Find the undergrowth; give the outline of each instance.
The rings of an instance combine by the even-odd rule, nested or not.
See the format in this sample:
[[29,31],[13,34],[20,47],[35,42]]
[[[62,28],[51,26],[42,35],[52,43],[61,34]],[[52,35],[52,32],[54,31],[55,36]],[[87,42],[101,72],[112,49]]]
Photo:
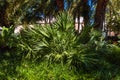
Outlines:
[[[0,79],[3,80],[118,80],[120,79],[119,74],[120,76],[119,70],[120,62],[119,64],[120,56],[120,47],[116,45],[112,44],[108,44],[103,37],[101,32],[95,30],[90,26],[85,27],[82,32],[81,34],[77,35],[76,36],[74,28],[73,19],[68,14],[64,13],[61,13],[57,18],[57,22],[51,25],[39,26],[41,25],[36,25],[35,24],[33,28],[27,28],[23,29],[19,35],[14,34],[13,29],[11,28],[4,28],[3,32],[0,35],[1,40],[0,41]],[[87,36],[85,35],[88,34]],[[83,40],[86,39],[85,41]]]

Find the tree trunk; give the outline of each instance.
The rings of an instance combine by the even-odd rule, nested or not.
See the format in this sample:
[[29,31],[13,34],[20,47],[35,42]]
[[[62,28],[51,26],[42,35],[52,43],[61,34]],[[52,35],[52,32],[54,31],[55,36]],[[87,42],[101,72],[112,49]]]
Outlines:
[[6,26],[7,28],[8,24],[8,21],[6,13],[6,10],[8,6],[8,2],[7,4],[6,0],[4,1],[4,5],[2,7],[1,5],[0,12],[0,26]]
[[94,28],[98,30],[102,31],[103,25],[104,20],[105,22],[105,13],[107,4],[109,0],[98,0],[96,9],[95,18],[95,23],[93,24],[95,24]]
[[82,12],[84,19],[84,25],[87,25],[88,24],[90,19],[89,14],[90,9],[88,3],[87,5],[88,1],[89,0],[81,0],[83,9],[83,14]]
[[59,11],[63,11],[64,9],[64,0],[56,0],[56,1]]

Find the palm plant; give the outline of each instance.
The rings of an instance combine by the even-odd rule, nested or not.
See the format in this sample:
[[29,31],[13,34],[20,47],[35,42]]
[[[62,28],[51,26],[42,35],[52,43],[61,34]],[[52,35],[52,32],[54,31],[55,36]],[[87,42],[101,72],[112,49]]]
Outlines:
[[[61,54],[68,51],[66,50],[68,50],[74,45],[76,38],[76,36],[75,36],[73,27],[74,25],[72,21],[72,18],[68,17],[68,15],[66,14],[61,13],[57,18],[57,22],[55,22],[52,26],[48,25],[45,25],[45,27],[41,26],[36,26],[33,28],[29,30],[30,29],[26,30],[23,30],[25,31],[21,33],[21,36],[23,40],[26,44],[26,41],[28,45],[32,45],[31,47],[34,48],[31,50],[37,51],[36,54],[37,52],[41,55],[47,55],[48,53],[48,56],[61,56],[64,54]],[[32,38],[33,39],[28,40],[31,36]],[[33,43],[31,44],[31,40],[33,40]],[[52,57],[48,57],[50,58]]]
[[27,58],[38,60],[46,60],[50,63],[55,63],[55,62],[64,64],[68,64],[69,66],[74,67],[77,69],[85,68],[86,69],[91,67],[96,64],[97,60],[95,56],[97,56],[93,49],[87,45],[86,45],[79,43],[78,42],[79,36],[76,35],[75,32],[74,28],[73,19],[68,13],[64,12],[65,13],[60,13],[58,14],[60,15],[55,18],[57,19],[55,23],[51,25],[47,25],[43,26],[37,25],[33,27],[35,28],[26,29],[22,31],[20,35],[21,39],[19,41],[20,43],[18,45],[20,49],[24,54]]

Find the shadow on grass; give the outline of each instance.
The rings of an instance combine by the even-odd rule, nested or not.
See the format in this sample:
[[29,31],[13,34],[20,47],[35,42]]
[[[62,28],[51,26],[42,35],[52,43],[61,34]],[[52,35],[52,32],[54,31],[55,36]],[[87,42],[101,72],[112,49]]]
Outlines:
[[21,65],[22,56],[18,55],[18,54],[15,49],[7,50],[1,50],[0,48],[0,79],[3,80],[9,80],[9,78],[13,78],[17,75],[16,68],[17,66]]

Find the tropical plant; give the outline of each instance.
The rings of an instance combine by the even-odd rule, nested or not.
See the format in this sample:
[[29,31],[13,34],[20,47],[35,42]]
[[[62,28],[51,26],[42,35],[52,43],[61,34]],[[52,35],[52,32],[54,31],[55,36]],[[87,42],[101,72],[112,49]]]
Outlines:
[[[59,17],[56,18],[58,19],[51,27],[50,25],[40,26],[36,25],[34,28],[28,29],[23,30],[23,32],[21,32],[21,39],[22,37],[21,42],[21,44],[23,44],[24,47],[26,45],[25,44],[31,47],[33,48],[31,49],[40,53],[38,54],[44,54],[42,55],[50,54],[51,52],[51,56],[53,52],[53,56],[54,54],[58,54],[58,55],[63,53],[63,52],[68,50],[73,44],[76,38],[75,34],[74,33],[73,25],[74,25],[72,21],[72,18],[68,18],[68,15],[66,14],[61,13]],[[26,44],[22,43],[22,42],[26,42],[24,43]],[[32,42],[34,43],[31,43]]]
[[94,49],[92,49],[96,47],[93,47],[91,50],[92,43],[90,46],[85,44],[80,43],[78,42],[80,38],[79,36],[75,34],[75,30],[73,28],[74,26],[72,17],[65,12],[66,13],[61,13],[55,18],[57,19],[55,23],[51,25],[47,25],[43,26],[37,25],[33,27],[35,28],[26,29],[22,31],[20,35],[21,39],[22,40],[19,40],[20,43],[18,44],[23,52],[24,52],[25,56],[31,58],[29,59],[42,60],[46,60],[50,63],[56,63],[68,64],[68,65],[77,69],[81,69],[83,68],[88,69],[93,67],[93,65],[97,64],[97,55]]

